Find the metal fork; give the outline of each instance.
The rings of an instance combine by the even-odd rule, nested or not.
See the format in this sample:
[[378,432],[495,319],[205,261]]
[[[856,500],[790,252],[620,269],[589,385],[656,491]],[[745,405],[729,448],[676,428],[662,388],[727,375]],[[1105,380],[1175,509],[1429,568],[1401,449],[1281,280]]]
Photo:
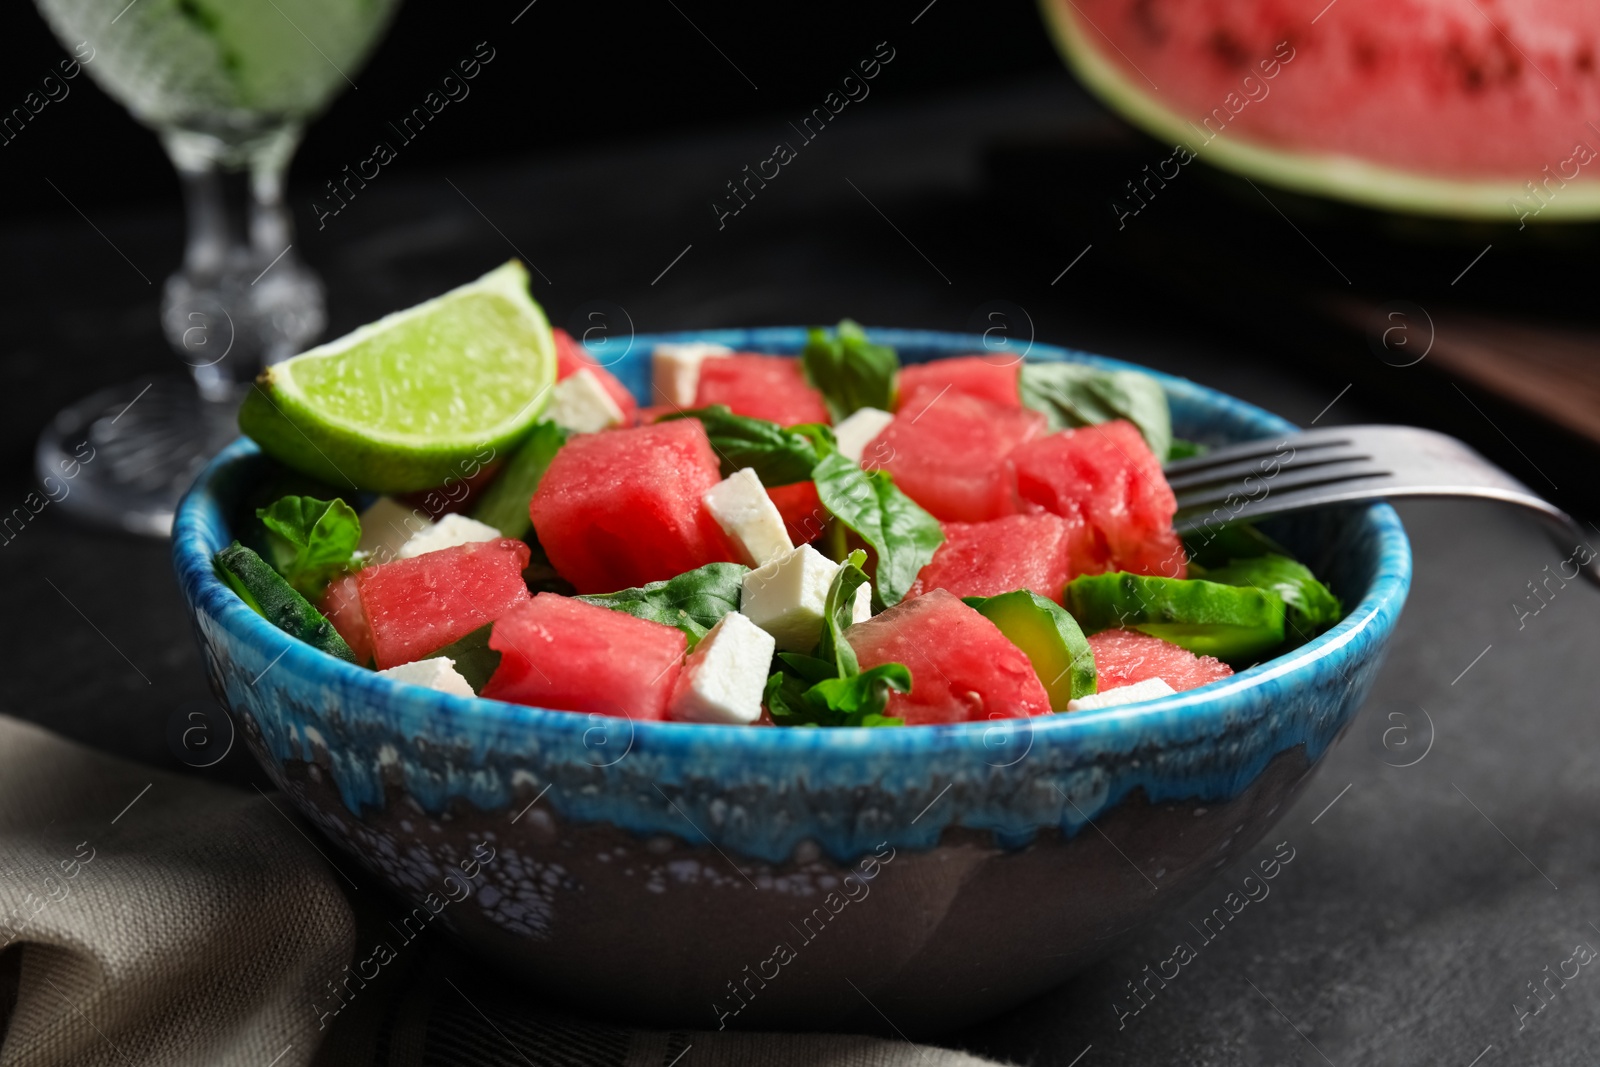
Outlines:
[[[1356,425],[1313,430],[1222,447],[1201,456],[1168,463],[1164,469],[1179,504],[1174,526],[1180,534],[1319,507],[1405,497],[1463,497],[1492,499],[1529,509],[1542,516],[1558,543],[1572,552],[1569,558],[1591,582],[1600,586],[1600,559],[1586,541],[1587,533],[1574,519],[1459,440],[1431,430],[1399,425]],[[1587,550],[1587,558],[1579,562],[1580,550]]]

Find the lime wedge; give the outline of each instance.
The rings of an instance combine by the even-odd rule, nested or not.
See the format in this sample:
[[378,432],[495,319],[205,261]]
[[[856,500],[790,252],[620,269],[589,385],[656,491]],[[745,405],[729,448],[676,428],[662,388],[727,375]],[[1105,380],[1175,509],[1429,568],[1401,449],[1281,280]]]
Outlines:
[[541,309],[529,296],[526,268],[513,260],[480,279],[265,369],[247,395],[239,415],[240,428],[269,454],[292,467],[333,484],[391,493],[422,489],[465,478],[508,451],[542,413],[556,377],[556,355],[551,330]]

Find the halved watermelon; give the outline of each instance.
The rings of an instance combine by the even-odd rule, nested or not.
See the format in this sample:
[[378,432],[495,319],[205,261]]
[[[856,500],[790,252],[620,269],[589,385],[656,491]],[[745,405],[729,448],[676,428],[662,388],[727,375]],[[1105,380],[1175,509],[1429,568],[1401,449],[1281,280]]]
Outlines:
[[695,402],[697,407],[719,404],[728,406],[735,414],[772,421],[784,426],[806,423],[827,423],[831,421],[821,394],[806,381],[800,360],[792,357],[742,353],[705,361],[701,366]]
[[1227,664],[1209,656],[1198,656],[1179,646],[1137,631],[1113,629],[1090,635],[1088,641],[1094,656],[1099,692],[1159,677],[1176,691],[1192,689],[1232,675],[1233,671]]
[[371,663],[373,656],[373,642],[371,629],[363,612],[356,575],[350,574],[330,583],[318,605],[319,609],[354,652],[356,664],[367,665]]
[[541,593],[502,616],[493,627],[488,645],[503,654],[500,664],[480,694],[484,697],[554,709],[648,720],[662,720],[687,647],[686,634],[676,628],[550,593]]
[[972,721],[1036,716],[1051,712],[1049,698],[1028,657],[989,620],[945,590],[936,589],[848,628],[845,635],[864,670],[889,662],[903,663],[911,672],[913,685],[909,694],[891,693],[885,714],[915,724]]
[[1600,30],[1592,0],[1519,0],[1509,3],[1444,0],[1165,0],[1044,0],[1043,5],[1065,55],[1088,86],[1122,114],[1176,149],[1127,183],[1131,195],[1113,210],[1131,214],[1194,158],[1288,187],[1411,212],[1540,222],[1600,216],[1600,171],[1596,170],[1595,133],[1586,122],[1600,114]]
[[638,410],[638,403],[629,390],[605,368],[597,362],[591,353],[580,343],[563,330],[552,329],[557,355],[557,381],[563,380],[581,369],[588,369],[598,379],[608,395],[617,403],[624,416],[624,425],[633,424]]
[[808,480],[788,485],[768,487],[767,494],[782,515],[791,542],[796,546],[813,541],[824,531],[828,515],[822,505],[814,482]]
[[937,360],[904,366],[899,373],[898,390],[902,400],[923,388],[963,393],[981,398],[1004,407],[1015,409],[1021,407],[1019,388],[1021,361],[1009,356],[972,355]]
[[380,670],[417,660],[483,626],[530,598],[521,574],[531,558],[528,544],[510,538],[462,545],[365,568],[354,576],[362,611],[370,627],[373,659]]
[[1041,413],[1025,409],[1009,409],[977,396],[925,386],[902,398],[895,420],[866,448],[864,455],[884,456],[883,465],[901,490],[941,521],[976,522],[997,518],[1017,511],[1006,459],[1014,449],[1043,432],[1047,422]]
[[736,559],[720,527],[704,507],[702,495],[721,480],[720,466],[701,422],[693,418],[576,437],[557,452],[530,503],[530,516],[539,540],[555,569],[581,593],[609,592],[668,578],[709,563]]
[[1064,585],[1080,573],[1097,573],[1104,565],[1094,554],[1097,544],[1081,517],[1068,519],[1045,512],[1008,516],[980,523],[942,523],[946,540],[919,574],[908,595],[914,598],[936,588],[945,589],[959,597],[990,596],[1025,589],[1062,604]]
[[1064,517],[1083,519],[1102,547],[1099,554],[1107,560],[1109,569],[1179,578],[1186,574],[1186,559],[1172,524],[1177,502],[1164,477],[1160,463],[1131,422],[1116,421],[1055,433],[1020,446],[1010,457],[1017,492],[1023,501]]

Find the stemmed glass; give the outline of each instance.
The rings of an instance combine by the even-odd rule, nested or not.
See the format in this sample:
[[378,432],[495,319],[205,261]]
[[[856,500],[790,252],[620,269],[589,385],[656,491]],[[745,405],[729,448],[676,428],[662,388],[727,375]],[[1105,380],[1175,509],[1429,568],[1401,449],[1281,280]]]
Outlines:
[[235,434],[236,406],[261,366],[300,352],[326,325],[323,285],[294,252],[291,217],[284,203],[284,174],[305,126],[356,75],[400,0],[36,0],[53,31],[103,89],[158,134],[180,177],[188,226],[182,267],[165,282],[161,311],[164,333],[193,378],[134,382],[99,392],[60,412],[40,437],[35,470],[41,479],[74,471],[73,490],[61,503],[80,515],[133,532],[163,536],[169,531],[175,503],[205,461]]

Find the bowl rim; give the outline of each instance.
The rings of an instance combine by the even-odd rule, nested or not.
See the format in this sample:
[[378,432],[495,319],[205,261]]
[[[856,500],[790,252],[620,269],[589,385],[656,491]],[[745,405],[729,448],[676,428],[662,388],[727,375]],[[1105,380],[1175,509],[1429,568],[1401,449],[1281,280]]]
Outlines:
[[[1360,599],[1335,626],[1300,647],[1209,685],[1136,704],[1065,714],[889,729],[751,729],[744,726],[622,719],[444,693],[382,677],[376,672],[324,653],[282,631],[252,610],[213,572],[212,554],[226,543],[214,543],[206,515],[216,509],[216,492],[241,464],[261,453],[253,441],[241,436],[208,463],[178,505],[173,526],[173,564],[194,613],[207,615],[231,635],[291,675],[338,689],[368,685],[373,696],[429,719],[442,716],[456,731],[471,720],[503,731],[580,736],[595,728],[595,719],[628,722],[628,741],[666,756],[691,755],[713,740],[725,752],[763,758],[820,753],[837,756],[933,755],[990,746],[994,732],[1026,732],[1030,745],[1103,747],[1113,737],[1130,746],[1180,744],[1219,734],[1237,725],[1238,702],[1256,695],[1271,696],[1278,680],[1327,665],[1347,676],[1337,660],[1363,635],[1386,636],[1395,626],[1410,585],[1412,565],[1409,543],[1397,513],[1385,502],[1367,506],[1360,520],[1372,530],[1376,571]],[[1034,361],[1068,360],[1111,369],[1135,370],[1156,377],[1171,399],[1182,398],[1255,425],[1261,438],[1298,429],[1288,420],[1232,396],[1181,377],[1131,363],[1042,342],[1030,342],[1024,354]],[[697,330],[634,336],[628,349],[672,342],[707,341],[755,351],[797,351],[807,336],[803,326]],[[994,345],[983,336],[929,330],[868,328],[869,339],[899,348],[937,350],[939,357],[980,353]]]

